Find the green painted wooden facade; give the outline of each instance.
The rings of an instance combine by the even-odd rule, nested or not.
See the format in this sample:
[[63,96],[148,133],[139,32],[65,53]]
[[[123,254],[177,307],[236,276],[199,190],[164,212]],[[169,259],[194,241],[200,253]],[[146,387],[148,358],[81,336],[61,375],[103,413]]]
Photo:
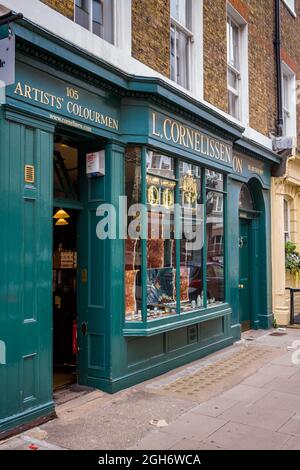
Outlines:
[[[252,293],[252,328],[269,328],[272,322],[270,259],[270,181],[271,167],[279,162],[278,156],[242,138],[243,129],[222,118],[216,113],[157,79],[131,77],[47,34],[28,22],[24,21],[14,27],[17,38],[17,73],[16,84],[8,88],[5,102],[1,105],[0,124],[0,192],[1,207],[0,336],[2,351],[0,358],[0,434],[39,417],[50,415],[54,410],[52,395],[52,273],[53,144],[55,131],[69,132],[84,140],[80,149],[84,156],[87,139],[106,149],[106,177],[88,180],[82,167],[79,257],[79,270],[87,269],[87,283],[79,282],[78,312],[80,324],[87,323],[87,336],[79,329],[79,379],[81,383],[113,392],[158,375],[229,345],[240,338],[239,297],[239,196],[242,183],[249,183],[260,215],[252,227],[255,253],[252,265],[255,288]],[[144,149],[153,148],[222,172],[226,175],[225,237],[226,241],[225,288],[227,301],[222,305],[199,312],[146,324],[132,325],[124,323],[124,240],[99,241],[96,236],[97,208],[100,203],[112,203],[117,210],[120,195],[124,195],[124,156],[127,143],[139,145]],[[153,113],[157,113],[223,142],[231,147],[233,158],[242,165],[217,160],[153,134]],[[79,89],[81,107],[99,111],[98,122],[92,122],[88,113],[83,117],[77,116],[68,104],[67,87]],[[36,181],[31,185],[24,184],[24,167],[27,163],[35,165]]]

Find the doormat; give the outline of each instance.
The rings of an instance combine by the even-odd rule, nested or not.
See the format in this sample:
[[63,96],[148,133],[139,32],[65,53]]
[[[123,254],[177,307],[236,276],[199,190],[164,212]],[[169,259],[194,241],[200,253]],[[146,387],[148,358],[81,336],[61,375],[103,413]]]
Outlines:
[[187,373],[184,376],[184,369],[179,378],[178,377],[173,380],[171,375],[167,382],[160,385],[156,382],[147,386],[148,390],[154,393],[165,395],[172,395],[201,403],[231,388],[239,383],[275,358],[282,354],[278,349],[266,347],[249,346],[240,349],[229,355],[206,366],[199,367],[197,372],[194,367],[192,373],[188,373],[189,368],[186,369]]
[[274,332],[269,335],[270,336],[276,336],[274,337],[279,336],[284,336],[288,334],[285,332]]
[[56,406],[61,405],[75,399],[88,394],[94,391],[94,389],[89,387],[83,386],[76,384],[71,384],[73,385],[66,386],[63,388],[57,389],[54,393],[54,398],[55,404]]

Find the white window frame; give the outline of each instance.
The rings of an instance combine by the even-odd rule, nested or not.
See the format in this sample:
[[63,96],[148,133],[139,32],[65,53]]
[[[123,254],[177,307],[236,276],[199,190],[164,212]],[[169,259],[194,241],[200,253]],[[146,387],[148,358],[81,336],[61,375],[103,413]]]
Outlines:
[[248,43],[248,25],[244,18],[234,9],[230,3],[227,3],[227,19],[237,27],[239,31],[239,71],[229,63],[229,37],[227,37],[227,71],[231,71],[236,74],[238,81],[238,91],[229,86],[228,77],[227,78],[227,90],[239,97],[238,98],[238,109],[237,116],[232,116],[248,128],[249,124],[249,88]]
[[297,98],[296,87],[296,75],[294,72],[286,63],[282,62],[282,94],[283,116],[283,135],[287,137],[293,137],[295,140],[297,136],[297,119],[296,102]]
[[[112,45],[116,46],[125,51],[131,55],[132,47],[132,39],[131,32],[132,34],[131,16],[132,0],[113,0],[113,40]],[[93,34],[93,23],[92,16],[90,13],[89,18],[89,29],[87,30]],[[79,26],[81,25],[75,22],[75,9],[76,5],[74,0],[74,14],[73,21]],[[92,0],[88,0],[89,2],[89,11],[92,12]],[[104,41],[106,40],[102,38],[99,35],[95,35]],[[111,44],[108,40],[106,43]]]
[[[191,11],[191,29],[186,28],[175,19],[171,17],[170,21],[170,25],[173,25],[180,30],[190,35],[191,39],[189,47],[188,68],[188,86],[186,89],[191,93],[193,97],[199,100],[203,100],[204,92],[203,47],[203,0],[188,0]],[[176,69],[175,71],[175,77],[176,75]],[[171,34],[171,27],[170,32]]]
[[[289,241],[291,241],[291,234],[290,215],[290,203],[289,199],[285,197],[283,200],[283,204],[284,220],[284,239],[285,243]],[[287,231],[286,229],[287,227]]]
[[[191,50],[192,44],[194,40],[194,35],[192,30],[187,28],[186,26],[181,23],[171,15],[171,28],[174,28],[175,35],[174,48],[175,63],[174,64],[174,73],[175,79],[174,81],[180,85],[177,81],[177,41],[176,39],[177,33],[183,33],[187,39],[188,43],[187,45],[186,70],[187,77],[186,78],[186,87],[189,91],[191,88]],[[186,6],[190,9],[188,15],[190,19],[192,19],[193,11],[193,6],[191,2],[187,2]]]
[[284,4],[291,14],[293,16],[296,18],[297,17],[296,10],[296,0],[282,0]]

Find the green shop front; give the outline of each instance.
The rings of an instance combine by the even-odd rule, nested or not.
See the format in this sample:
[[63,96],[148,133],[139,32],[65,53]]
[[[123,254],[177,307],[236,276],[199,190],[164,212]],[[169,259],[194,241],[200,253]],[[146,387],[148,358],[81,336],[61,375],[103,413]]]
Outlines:
[[55,411],[53,391],[74,382],[112,393],[165,372],[232,344],[245,328],[269,328],[272,324],[270,262],[270,168],[279,161],[275,155],[242,138],[242,129],[159,80],[129,76],[53,37],[24,21],[14,27],[17,38],[16,82],[6,89],[6,96],[1,106],[0,127],[1,264],[0,281],[0,437],[14,429],[51,417]]

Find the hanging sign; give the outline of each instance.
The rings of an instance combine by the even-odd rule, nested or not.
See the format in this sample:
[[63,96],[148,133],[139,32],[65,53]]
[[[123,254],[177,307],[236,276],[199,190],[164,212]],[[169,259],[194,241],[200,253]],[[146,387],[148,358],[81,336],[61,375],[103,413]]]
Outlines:
[[11,35],[6,38],[0,40],[0,86],[6,85],[10,85],[15,83],[15,36]]
[[104,176],[105,174],[105,152],[106,151],[102,150],[97,152],[86,154],[86,172],[88,177],[95,177]]

